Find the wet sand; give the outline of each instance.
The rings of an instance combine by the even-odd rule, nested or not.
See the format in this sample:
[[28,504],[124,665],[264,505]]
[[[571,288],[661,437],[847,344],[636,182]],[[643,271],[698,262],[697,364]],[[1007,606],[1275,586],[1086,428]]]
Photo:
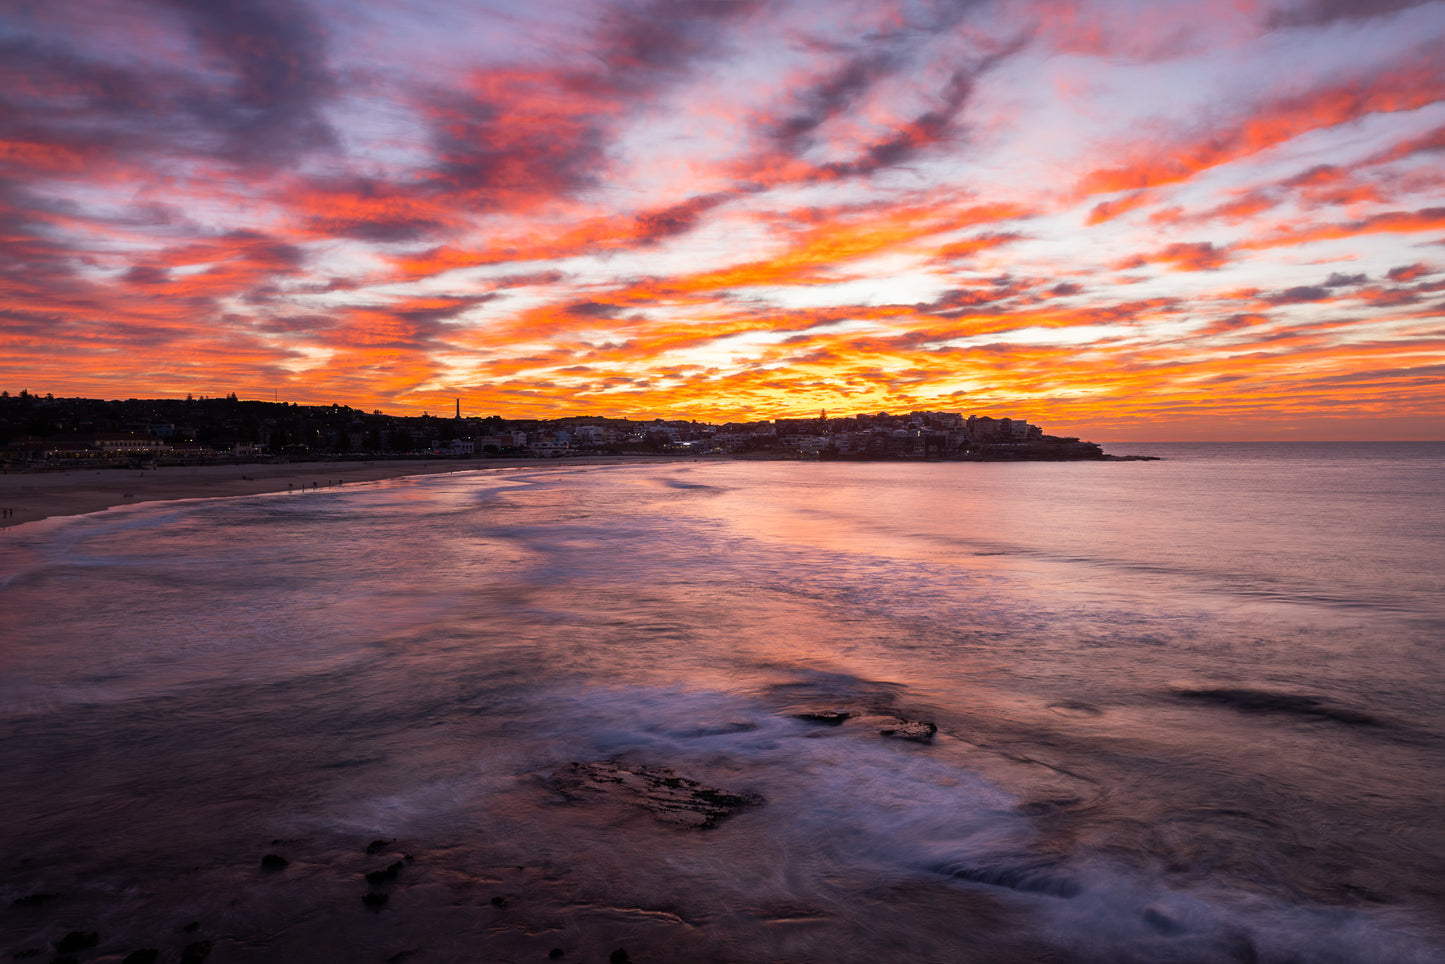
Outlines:
[[290,490],[301,490],[419,475],[546,466],[564,468],[627,462],[649,457],[602,456],[558,459],[397,460],[236,464],[228,465],[168,466],[153,469],[81,468],[59,471],[6,471],[0,477],[0,529],[52,517],[93,513],[116,506],[156,501],[247,495]]

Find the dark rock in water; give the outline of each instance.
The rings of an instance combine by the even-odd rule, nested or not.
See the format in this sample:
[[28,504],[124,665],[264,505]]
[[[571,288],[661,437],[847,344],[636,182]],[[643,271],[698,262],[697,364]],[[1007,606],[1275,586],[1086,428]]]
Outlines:
[[740,809],[765,803],[763,796],[751,793],[737,793],[709,787],[690,779],[678,776],[670,768],[631,766],[614,761],[601,761],[589,763],[573,763],[554,772],[552,785],[568,800],[603,799],[619,800],[646,810],[662,822],[687,828],[712,829],[721,820]]
[[12,903],[12,907],[38,907],[57,899],[61,895],[50,893],[34,893],[15,899]]
[[99,944],[99,934],[94,931],[85,932],[81,931],[72,931],[54,945],[56,953],[65,954],[94,947]]
[[937,731],[937,725],[931,722],[897,719],[880,728],[880,734],[887,737],[926,744],[931,744]]
[[382,892],[368,892],[362,896],[362,900],[365,905],[374,909],[379,909],[385,905],[389,898],[389,894]]
[[187,933],[195,933],[200,927],[200,921],[191,921],[184,925],[181,929],[182,932]]
[[1166,936],[1177,936],[1185,932],[1187,928],[1179,922],[1154,908],[1150,907],[1145,909],[1142,916],[1145,923],[1158,932]]
[[631,958],[625,948],[619,947],[612,952],[609,956],[609,960],[610,964],[629,964]]
[[390,882],[395,880],[399,872],[406,865],[401,861],[396,861],[386,868],[365,874],[365,878],[369,884],[375,886]]
[[159,958],[159,950],[151,948],[144,948],[133,951],[123,959],[122,964],[156,964]]
[[365,852],[369,855],[375,855],[384,852],[395,840],[377,839],[367,845]]
[[1281,713],[1319,718],[1347,724],[1365,726],[1384,726],[1381,721],[1365,713],[1342,707],[1331,706],[1316,698],[1305,695],[1244,688],[1177,689],[1176,695],[1183,699],[1216,703],[1244,712],[1259,713]]
[[824,710],[822,711],[813,711],[793,714],[794,718],[810,722],[833,726],[841,725],[845,721],[853,716],[851,712],[839,710]]
[[493,896],[490,900],[491,905],[498,908],[504,908],[508,906],[508,902],[504,896]]
[[565,951],[559,947],[554,947],[549,951],[548,956],[549,959],[556,960],[560,959],[565,955]]
[[199,941],[188,944],[183,950],[180,959],[181,964],[200,964],[210,955],[213,945],[211,941]]
[[261,859],[261,866],[263,870],[270,871],[277,871],[283,869],[290,864],[286,858],[274,853],[264,855]]
[[1082,797],[1061,797],[1059,798],[1031,801],[1018,804],[1015,809],[1020,814],[1033,817],[1042,817],[1077,808],[1085,802]]

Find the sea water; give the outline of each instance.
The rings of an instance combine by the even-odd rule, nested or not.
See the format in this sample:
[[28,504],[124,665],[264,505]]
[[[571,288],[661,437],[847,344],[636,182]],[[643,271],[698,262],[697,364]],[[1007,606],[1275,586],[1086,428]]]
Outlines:
[[[0,532],[0,946],[8,956],[50,959],[69,933],[80,957],[118,961],[137,950],[216,961],[650,961],[1426,962],[1445,956],[1445,446],[1428,444],[1113,446],[1161,461],[1009,464],[690,461],[486,470],[288,494],[142,505]],[[719,808],[670,820],[657,796],[690,791]]]

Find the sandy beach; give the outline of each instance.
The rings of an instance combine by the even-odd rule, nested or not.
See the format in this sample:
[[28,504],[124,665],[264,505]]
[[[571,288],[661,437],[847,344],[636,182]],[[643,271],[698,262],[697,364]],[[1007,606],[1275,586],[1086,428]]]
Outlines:
[[142,470],[118,468],[7,472],[0,476],[0,521],[0,529],[50,517],[93,513],[117,506],[153,501],[249,495],[271,492],[307,490],[410,476],[482,470],[500,471],[545,465],[560,468],[619,463],[636,459],[606,456],[562,459],[524,459],[335,461],[162,467]]

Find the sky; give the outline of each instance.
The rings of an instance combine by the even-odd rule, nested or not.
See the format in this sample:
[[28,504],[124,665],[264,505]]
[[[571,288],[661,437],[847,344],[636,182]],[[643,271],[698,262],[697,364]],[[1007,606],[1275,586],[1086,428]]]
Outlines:
[[1445,438],[1445,3],[1414,0],[866,0],[551,0],[513,3],[454,0],[0,0],[0,388],[103,398],[227,395],[387,411],[539,418],[581,414],[716,421],[922,410],[1027,418],[1051,432],[1104,440]]

